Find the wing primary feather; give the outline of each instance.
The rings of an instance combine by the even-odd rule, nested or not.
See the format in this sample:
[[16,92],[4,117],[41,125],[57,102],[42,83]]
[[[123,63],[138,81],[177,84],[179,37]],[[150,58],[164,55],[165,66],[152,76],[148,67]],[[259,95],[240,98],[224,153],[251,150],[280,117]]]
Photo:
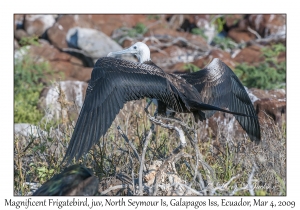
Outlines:
[[89,148],[91,148],[93,144],[94,143],[96,143],[94,142],[100,139],[97,139],[97,135],[96,126],[98,123],[97,124],[98,118],[97,120],[98,116],[98,109],[96,108],[93,114],[91,119],[90,130],[90,137],[87,143],[87,146],[85,151],[89,150]]
[[[229,111],[240,113],[254,117],[246,117],[235,115],[236,118],[239,123],[247,133],[252,141],[259,141],[261,137],[260,134],[260,127],[258,119],[253,105],[244,87],[237,77],[233,72],[228,66],[218,59],[214,59],[209,65],[202,70],[194,73],[181,75],[185,79],[197,89],[202,100],[204,104],[205,103],[215,106],[229,109]],[[205,111],[207,117],[209,117],[216,111]]]
[[93,122],[92,123],[93,110],[88,113],[87,112],[87,117],[85,122],[84,125],[83,133],[81,139],[82,139],[86,139],[86,141],[82,141],[82,140],[80,142],[79,148],[79,152],[76,158],[78,160],[83,154],[84,153],[88,151],[87,146],[89,145],[90,141],[92,141],[90,137],[91,133],[90,131],[90,127]]

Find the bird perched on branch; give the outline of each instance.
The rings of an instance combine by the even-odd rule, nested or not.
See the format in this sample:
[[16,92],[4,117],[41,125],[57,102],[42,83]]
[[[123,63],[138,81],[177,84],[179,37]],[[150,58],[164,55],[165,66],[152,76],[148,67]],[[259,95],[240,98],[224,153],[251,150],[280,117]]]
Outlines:
[[[150,58],[150,50],[146,44],[139,42],[124,50],[110,53],[106,57],[100,58],[95,64],[87,90],[85,99],[64,159],[69,161],[73,158],[79,159],[85,153],[104,135],[123,106],[128,101],[141,99],[145,97],[157,99],[159,105],[158,110],[159,114],[165,112],[167,108],[180,113],[192,113],[197,121],[202,121],[211,116],[215,111],[219,111],[234,114],[241,125],[248,134],[251,140],[256,142],[260,142],[260,129],[258,119],[256,113],[249,97],[242,84],[229,67],[218,59],[214,59],[206,68],[196,73],[179,75],[166,73],[152,62]],[[135,62],[113,58],[113,56],[128,53],[135,55],[139,62]]]

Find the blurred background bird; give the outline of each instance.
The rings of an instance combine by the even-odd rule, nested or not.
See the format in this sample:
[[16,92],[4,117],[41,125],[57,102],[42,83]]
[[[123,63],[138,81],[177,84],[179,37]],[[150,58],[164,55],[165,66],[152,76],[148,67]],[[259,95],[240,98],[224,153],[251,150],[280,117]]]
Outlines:
[[80,165],[72,165],[64,170],[62,173],[55,175],[38,189],[33,193],[33,196],[89,196],[97,194],[99,182],[98,178],[94,176],[91,170],[84,167]]

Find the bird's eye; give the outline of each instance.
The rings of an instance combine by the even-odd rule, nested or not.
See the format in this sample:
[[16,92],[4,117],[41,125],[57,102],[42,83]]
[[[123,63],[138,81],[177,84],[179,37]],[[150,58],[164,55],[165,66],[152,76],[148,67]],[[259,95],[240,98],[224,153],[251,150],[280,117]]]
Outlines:
[[138,47],[134,46],[134,50],[135,49]]

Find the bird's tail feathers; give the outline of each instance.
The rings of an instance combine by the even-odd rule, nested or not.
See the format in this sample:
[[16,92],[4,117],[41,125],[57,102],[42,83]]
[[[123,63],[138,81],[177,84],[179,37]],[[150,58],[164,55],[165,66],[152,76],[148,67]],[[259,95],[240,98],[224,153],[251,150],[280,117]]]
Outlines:
[[223,112],[232,114],[241,116],[257,118],[257,116],[248,115],[243,113],[234,112],[227,110],[214,106],[208,104],[200,103],[196,101],[192,100],[188,100],[190,108],[196,109],[199,110],[204,110],[202,111],[209,110],[214,110]]

